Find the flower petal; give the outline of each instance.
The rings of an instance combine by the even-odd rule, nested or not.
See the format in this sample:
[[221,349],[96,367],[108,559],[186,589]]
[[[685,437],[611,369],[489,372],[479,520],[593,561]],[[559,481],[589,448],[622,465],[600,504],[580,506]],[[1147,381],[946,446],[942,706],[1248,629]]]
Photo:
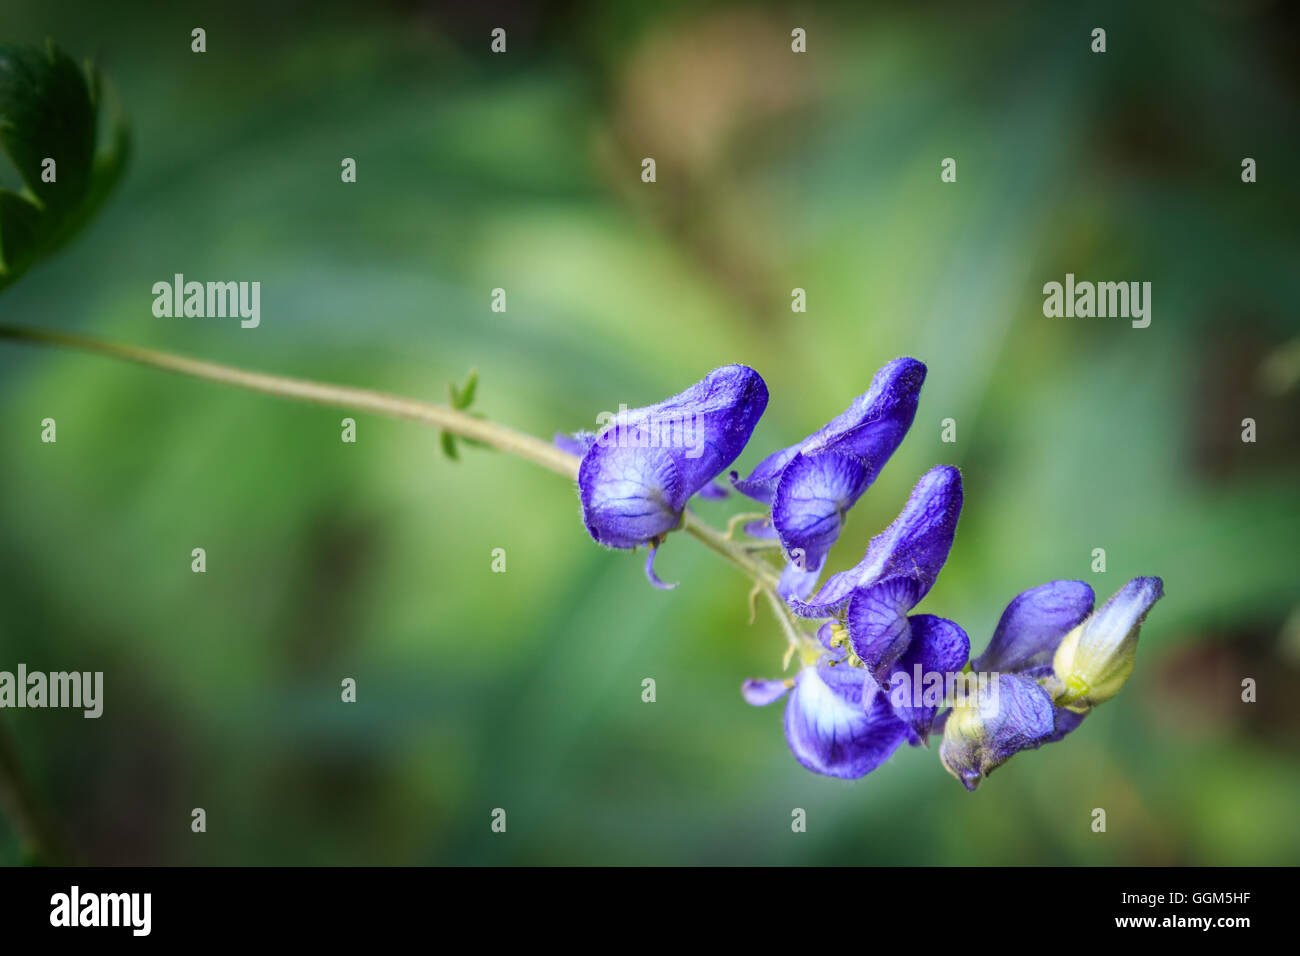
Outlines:
[[788,561],[782,573],[777,586],[777,592],[781,598],[788,601],[792,599],[804,599],[811,593],[822,570],[821,562],[810,570],[802,568],[796,563],[792,561]]
[[748,679],[742,683],[742,695],[746,702],[754,706],[767,706],[784,696],[791,688],[793,682],[782,679],[768,680]]
[[553,437],[553,444],[561,450],[579,457],[585,455],[597,438],[594,432],[579,431],[570,435],[562,432],[556,432]]
[[908,613],[920,599],[920,583],[915,578],[898,576],[888,578],[855,591],[848,602],[847,623],[851,644],[854,652],[881,686],[888,686],[889,675],[894,664],[910,645],[911,633]]
[[1087,583],[1075,580],[1057,580],[1022,592],[1007,605],[986,651],[971,665],[975,671],[1016,672],[1049,663],[1062,639],[1093,610],[1094,598],[1093,590]]
[[749,367],[734,365],[717,369],[680,394],[652,406],[621,412],[615,421],[596,436],[584,456],[579,471],[579,487],[587,528],[598,542],[614,547],[632,548],[676,527],[687,500],[706,486],[739,455],[767,404],[767,389],[760,376]]
[[780,450],[763,459],[744,480],[739,477],[738,472],[731,472],[730,477],[733,486],[743,494],[765,505],[771,504],[777,484],[785,467],[799,451],[799,446],[795,445]]
[[796,454],[781,475],[772,504],[772,522],[788,558],[801,557],[806,566],[821,566],[841,531],[845,514],[866,487],[868,472],[862,461],[830,451],[812,457]]
[[927,593],[945,562],[952,543],[962,504],[962,486],[960,472],[952,466],[938,466],[925,474],[917,483],[901,513],[887,529],[871,541],[862,560],[853,568],[830,576],[811,601],[789,601],[794,614],[811,618],[829,617],[841,613],[856,589],[870,585],[893,574],[913,577],[921,585],[917,601]]
[[926,366],[917,360],[904,357],[889,362],[877,372],[867,392],[855,399],[847,410],[801,444],[803,454],[811,454],[824,450],[833,450],[859,459],[869,468],[868,483],[872,482],[906,435],[913,421],[926,372]]
[[1034,681],[1022,675],[1002,673],[992,687],[964,705],[954,707],[946,718],[940,756],[942,763],[968,790],[974,791],[982,779],[1020,750],[1037,748],[1055,733],[1054,708],[1047,692]]
[[1117,694],[1133,671],[1140,627],[1150,609],[1163,595],[1163,581],[1157,577],[1139,577],[1129,581],[1100,608],[1066,636],[1056,649],[1052,664],[1056,679],[1061,685],[1056,694],[1056,703],[1081,711],[1106,701]]
[[785,711],[785,726],[787,741],[797,760],[809,770],[831,776],[852,779],[862,777],[885,761],[907,737],[907,727],[893,715],[884,696],[873,691],[864,701],[868,675],[861,669],[824,661],[813,667],[806,667],[799,674]]
[[654,405],[626,412],[619,421],[640,426],[658,437],[657,444],[670,452],[680,472],[688,497],[699,491],[728,467],[743,450],[767,404],[769,391],[757,371],[742,365],[730,365],[713,370],[702,380],[679,394]]
[[834,451],[855,459],[864,467],[860,488],[844,508],[850,507],[871,483],[897,447],[912,423],[926,371],[924,364],[912,358],[901,358],[888,363],[876,373],[868,390],[853,401],[849,408],[800,442],[769,455],[743,480],[734,471],[731,476],[733,485],[742,493],[764,504],[771,504],[783,472],[800,451],[808,456],[827,451]]
[[1080,725],[1088,713],[1079,713],[1057,706],[1054,710],[1054,731],[1049,737],[1045,739],[1044,743],[1056,742],[1061,740]]
[[701,488],[698,493],[700,497],[708,499],[719,500],[729,497],[730,492],[718,482],[710,482]]
[[[1077,712],[1061,706],[1054,706],[1054,730],[1051,736],[1045,739],[1044,743],[1056,742],[1062,739],[1079,726],[1087,715],[1087,711]],[[1038,682],[1042,687],[1046,681],[1055,684],[1055,677],[1052,665],[1048,664],[1036,666],[1019,672],[1024,676]],[[1051,696],[1053,692],[1051,687],[1044,686],[1044,690]]]
[[678,587],[678,582],[670,583],[666,583],[659,578],[655,572],[654,567],[654,562],[658,548],[658,544],[650,547],[647,556],[644,569],[647,578],[654,587],[663,590],[670,590]]
[[969,639],[964,630],[954,622],[934,615],[923,614],[910,617],[911,643],[892,668],[888,695],[894,714],[908,725],[921,742],[927,741],[944,701],[949,675],[961,672],[969,657]]
[[612,547],[634,549],[677,526],[686,497],[676,464],[666,449],[637,446],[645,436],[635,426],[618,426],[610,443],[593,445],[582,460],[579,471],[579,490],[587,529],[597,542]]

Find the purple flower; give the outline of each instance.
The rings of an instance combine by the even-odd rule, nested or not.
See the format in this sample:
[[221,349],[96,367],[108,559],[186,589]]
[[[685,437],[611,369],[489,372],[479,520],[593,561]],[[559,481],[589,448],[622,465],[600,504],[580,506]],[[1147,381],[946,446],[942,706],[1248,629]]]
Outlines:
[[1060,740],[1080,725],[1089,708],[1113,696],[1131,672],[1139,627],[1147,612],[1164,591],[1159,578],[1135,578],[1093,614],[1094,591],[1083,581],[1054,581],[1021,593],[1007,607],[984,654],[972,662],[972,671],[984,684],[947,714],[939,757],[947,769],[969,790],[1017,752]]
[[1088,616],[1094,606],[1094,591],[1083,581],[1060,580],[1047,583],[1021,593],[1008,604],[984,653],[971,662],[972,676],[984,682],[948,713],[939,755],[946,768],[969,790],[974,790],[982,779],[1020,750],[1035,748],[1061,738],[1077,727],[1083,718],[1053,704],[1051,696],[1038,681],[1051,673],[1051,659],[1063,637]]
[[940,752],[941,763],[970,791],[974,791],[982,779],[1020,750],[1036,748],[1049,740],[1055,729],[1054,709],[1050,698],[1033,679],[1020,674],[996,674],[993,682],[948,712]]
[[810,588],[842,528],[846,513],[872,483],[904,437],[913,420],[926,369],[922,363],[908,357],[891,361],[877,372],[867,392],[855,399],[847,410],[797,444],[768,456],[743,480],[733,471],[732,482],[740,492],[771,507],[772,526],[785,552],[798,569],[813,578],[805,583]]
[[758,373],[743,365],[720,367],[683,392],[658,404],[619,413],[600,433],[557,438],[556,444],[582,456],[578,480],[585,525],[595,541],[611,547],[628,548],[654,543],[679,524],[685,504],[731,464],[744,447],[767,404],[768,390]]
[[783,717],[788,746],[801,765],[817,773],[848,779],[860,778],[882,764],[908,737],[908,727],[894,715],[885,695],[879,691],[863,669],[848,665],[842,649],[831,648],[812,664],[801,669],[793,680],[748,680],[741,688],[746,701],[758,707],[770,704],[790,692]]
[[889,667],[888,675],[882,686],[888,689],[888,697],[893,713],[908,726],[910,742],[914,745],[926,745],[945,701],[948,689],[956,675],[962,670],[969,656],[970,643],[966,632],[953,621],[932,614],[911,615],[906,619],[909,636],[907,647]]
[[[899,637],[897,618],[903,616],[930,590],[951,548],[963,500],[960,471],[950,466],[939,466],[930,470],[917,482],[906,505],[894,522],[871,542],[858,566],[828,577],[815,596],[806,602],[793,597],[788,602],[795,614],[808,618],[842,617],[856,593],[888,579],[899,579],[890,587],[874,593],[880,601],[877,617],[860,617],[860,623],[873,629],[854,636],[854,643],[883,648],[876,663],[886,664],[895,645],[887,635],[875,632],[881,627]],[[906,646],[896,647],[895,659]],[[850,620],[850,635],[855,630]]]
[[[960,670],[969,656],[969,641],[964,631],[952,621],[931,615],[908,614],[932,586],[951,548],[962,500],[960,472],[943,465],[931,470],[918,481],[906,506],[889,528],[871,542],[860,565],[830,577],[811,602],[788,596],[790,608],[803,617],[830,618],[817,633],[827,652],[814,666],[804,668],[795,680],[786,715],[787,740],[799,761],[811,769],[837,776],[861,776],[881,763],[904,741],[925,744],[944,701],[943,693],[898,693],[898,686],[917,676],[938,675],[941,679]],[[746,699],[755,704],[771,702],[789,685],[779,682],[749,681],[744,688]]]

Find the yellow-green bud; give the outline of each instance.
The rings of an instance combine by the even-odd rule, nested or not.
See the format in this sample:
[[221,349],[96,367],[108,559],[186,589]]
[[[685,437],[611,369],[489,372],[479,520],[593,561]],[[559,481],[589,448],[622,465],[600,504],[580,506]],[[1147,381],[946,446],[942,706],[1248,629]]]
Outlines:
[[1158,576],[1132,579],[1096,611],[1070,632],[1059,644],[1053,660],[1054,682],[1051,687],[1056,705],[1083,712],[1116,696],[1134,669],[1139,630],[1149,609],[1163,594],[1163,584]]

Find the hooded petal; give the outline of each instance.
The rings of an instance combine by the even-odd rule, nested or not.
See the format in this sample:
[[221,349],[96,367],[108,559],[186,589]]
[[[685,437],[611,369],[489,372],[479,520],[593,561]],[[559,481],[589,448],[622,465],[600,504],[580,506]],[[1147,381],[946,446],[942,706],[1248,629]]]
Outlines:
[[1048,663],[1063,638],[1092,611],[1095,597],[1090,586],[1078,580],[1058,580],[1024,591],[1008,604],[984,653],[971,666],[977,671],[1017,672]]
[[717,369],[682,393],[656,405],[620,413],[618,419],[594,438],[583,458],[579,471],[579,487],[586,526],[596,541],[613,547],[632,548],[676,527],[687,500],[707,485],[740,454],[767,402],[767,389],[758,373],[744,366],[734,365]]
[[1055,732],[1054,709],[1047,692],[1034,681],[1022,675],[1003,673],[982,693],[951,709],[946,719],[940,753],[942,764],[969,790],[974,791],[982,779],[1020,750],[1037,748]]
[[887,699],[872,688],[867,693],[868,679],[866,672],[843,663],[833,665],[824,659],[818,665],[804,668],[799,674],[785,711],[785,726],[787,741],[797,760],[808,770],[840,778],[860,778],[883,763],[907,737],[907,727],[892,714]]
[[847,410],[801,444],[803,454],[812,454],[822,450],[831,450],[860,459],[869,469],[868,484],[872,481],[897,448],[912,424],[926,373],[926,366],[917,360],[904,357],[889,362],[877,372],[867,392],[855,399]]
[[806,565],[821,565],[842,530],[845,514],[866,487],[869,471],[860,460],[831,450],[811,457],[798,453],[787,466],[778,482],[772,505],[772,522],[788,558],[803,554]]
[[769,455],[744,480],[732,473],[732,484],[742,493],[764,504],[771,504],[783,472],[799,452],[808,457],[831,450],[857,461],[863,467],[859,485],[842,510],[847,510],[870,484],[896,449],[912,423],[926,371],[924,364],[911,358],[901,358],[888,363],[876,373],[868,390],[853,401],[849,408],[800,442]]
[[745,447],[769,400],[766,385],[756,371],[742,364],[717,368],[702,380],[679,394],[654,405],[626,412],[619,420],[642,427],[657,437],[657,444],[670,452],[679,469],[688,497],[699,491],[729,466]]
[[832,575],[809,602],[790,600],[791,609],[798,615],[811,618],[827,617],[841,614],[855,590],[894,575],[913,577],[920,585],[917,601],[927,593],[945,562],[952,543],[962,504],[961,474],[952,466],[938,466],[925,474],[918,482],[902,512],[887,529],[871,541],[862,560],[854,568]]
[[923,614],[910,617],[911,643],[892,669],[888,696],[894,714],[908,725],[922,743],[927,741],[943,703],[950,674],[959,674],[969,658],[969,639],[964,630],[954,622],[937,616]]
[[634,548],[653,539],[677,526],[686,497],[681,477],[674,460],[666,449],[638,446],[644,435],[634,426],[619,426],[608,445],[593,445],[581,462],[579,470],[579,490],[586,526],[595,541],[611,547]]
[[1159,577],[1139,577],[1129,581],[1092,615],[1068,634],[1057,648],[1051,665],[1059,684],[1056,695],[1056,704],[1081,711],[1106,701],[1116,695],[1133,671],[1140,627],[1150,609],[1163,595],[1163,583]]
[[893,665],[911,644],[911,631],[908,613],[920,599],[920,582],[910,577],[895,576],[856,590],[849,600],[846,619],[851,645],[854,652],[881,686],[887,686]]

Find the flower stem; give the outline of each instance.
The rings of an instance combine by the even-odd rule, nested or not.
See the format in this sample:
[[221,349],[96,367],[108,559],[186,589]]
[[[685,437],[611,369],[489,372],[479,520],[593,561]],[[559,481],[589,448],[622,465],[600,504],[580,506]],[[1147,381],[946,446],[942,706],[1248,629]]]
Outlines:
[[[295,400],[352,410],[363,410],[393,418],[426,423],[462,437],[472,439],[575,480],[578,473],[579,459],[543,440],[447,406],[356,387],[343,386],[259,372],[141,347],[118,344],[80,335],[0,324],[0,338],[55,348],[69,348],[112,357],[145,366]],[[743,544],[735,542],[687,511],[683,517],[681,528],[748,575],[753,580],[774,592],[779,576],[770,564],[751,555]]]
[[[447,406],[350,386],[342,386],[259,372],[145,348],[123,345],[69,333],[0,325],[0,338],[32,344],[75,349],[276,396],[345,409],[367,411],[399,419],[422,422],[532,462],[571,479],[577,479],[579,459],[545,441],[494,422],[478,418]],[[680,527],[765,587],[774,589],[779,578],[771,565],[750,555],[745,548],[686,511]]]
[[775,569],[768,563],[752,556],[743,545],[732,541],[723,534],[697,517],[688,510],[683,516],[681,529],[694,537],[729,562],[743,570],[755,582],[774,589],[779,579]]
[[[575,480],[578,473],[579,459],[545,441],[494,422],[483,420],[447,406],[350,386],[342,386],[259,372],[145,348],[123,345],[69,333],[0,325],[0,338],[51,347],[64,347],[103,355],[151,367],[273,395],[321,405],[372,412],[390,417],[430,424],[462,437],[472,439]],[[680,527],[763,585],[774,588],[779,577],[769,563],[753,558],[744,548],[687,511]]]
[[447,406],[349,386],[341,386],[258,372],[140,347],[128,346],[68,333],[0,325],[0,338],[52,347],[65,347],[108,356],[143,365],[264,393],[326,406],[377,413],[388,417],[421,422],[487,445],[576,480],[579,459],[539,438],[478,418]]
[[759,520],[767,521],[769,516],[765,513],[759,512],[749,512],[735,515],[729,519],[725,533],[725,536],[729,539],[734,538],[737,529],[741,524]]
[[748,575],[765,597],[792,650],[799,652],[803,661],[815,660],[821,649],[798,622],[778,593],[779,575],[769,563],[753,556],[744,544],[732,541],[725,535],[687,511],[683,516],[681,528]]

